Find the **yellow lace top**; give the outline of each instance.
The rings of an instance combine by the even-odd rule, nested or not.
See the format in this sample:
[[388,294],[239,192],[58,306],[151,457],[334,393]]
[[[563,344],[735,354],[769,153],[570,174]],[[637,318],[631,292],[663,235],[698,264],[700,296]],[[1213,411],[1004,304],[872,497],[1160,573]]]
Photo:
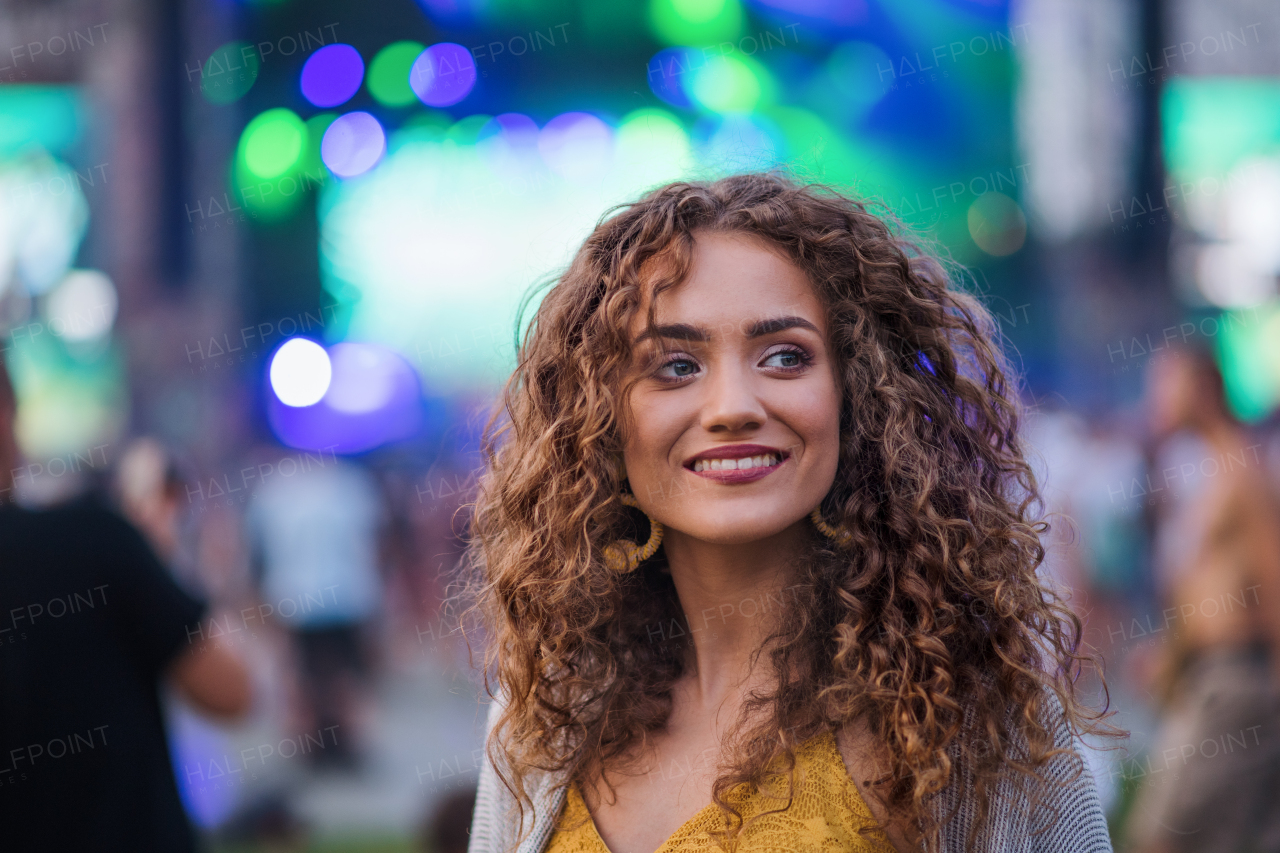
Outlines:
[[[846,769],[833,733],[828,730],[796,748],[796,794],[788,810],[766,815],[742,830],[734,850],[741,853],[893,853],[883,831],[878,827]],[[611,853],[598,832],[576,782],[568,789],[565,805],[544,853]],[[718,806],[711,802],[675,831],[654,853],[709,853],[720,850],[709,830],[726,829],[725,819]],[[744,783],[728,793],[728,800],[741,811],[746,821],[768,809],[780,807],[785,801],[763,797]],[[771,778],[782,781],[776,790],[785,792],[785,775],[778,773]]]

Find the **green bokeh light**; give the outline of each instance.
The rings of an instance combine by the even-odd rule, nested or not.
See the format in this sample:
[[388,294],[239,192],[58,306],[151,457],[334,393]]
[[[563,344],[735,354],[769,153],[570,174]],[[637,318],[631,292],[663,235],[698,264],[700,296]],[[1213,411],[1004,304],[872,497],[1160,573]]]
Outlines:
[[201,69],[200,86],[203,97],[211,103],[220,104],[232,103],[245,95],[255,83],[260,69],[260,60],[256,48],[247,41],[232,41],[221,46],[214,51]]
[[1227,312],[1216,318],[1218,354],[1229,404],[1237,416],[1252,423],[1261,420],[1280,403],[1280,300],[1273,300],[1267,304],[1247,311]]
[[699,46],[734,40],[741,35],[744,23],[744,15],[739,0],[650,0],[649,19],[652,30],[663,41],[675,45]]
[[657,108],[642,108],[627,114],[620,123],[615,138],[615,154],[618,174],[636,186],[653,186],[689,173],[692,167],[692,151],[688,133],[671,113]]
[[1251,155],[1280,149],[1280,81],[1273,78],[1218,77],[1204,78],[1177,77],[1170,81],[1162,94],[1161,109],[1165,158],[1172,172],[1182,180],[1196,180],[1209,175],[1224,176],[1242,160]]
[[746,113],[774,100],[777,90],[772,77],[766,68],[757,61],[747,56],[726,55],[710,59],[702,66],[694,70],[690,94],[693,100],[705,108],[718,113]]
[[276,108],[258,115],[245,127],[231,170],[231,183],[237,198],[257,222],[273,222],[289,217],[298,209],[308,189],[324,183],[329,174],[319,159],[319,144],[325,130],[335,114],[322,113],[305,122],[289,109]]
[[259,178],[270,179],[282,176],[299,164],[307,137],[307,127],[295,113],[285,108],[275,108],[260,114],[247,125],[240,139],[240,154],[249,173]]
[[35,84],[0,85],[0,157],[7,157],[29,148],[43,149],[58,154],[78,139],[82,123],[82,109],[78,86]]
[[64,338],[47,334],[21,338],[8,347],[6,358],[19,403],[15,432],[20,448],[32,460],[46,460],[118,441],[127,423],[128,399],[124,364],[117,344],[112,343],[85,358],[78,358],[66,349]]
[[409,76],[413,63],[426,47],[416,41],[400,41],[390,44],[379,51],[370,64],[366,84],[372,96],[385,107],[400,107],[415,103],[417,99],[409,84]]

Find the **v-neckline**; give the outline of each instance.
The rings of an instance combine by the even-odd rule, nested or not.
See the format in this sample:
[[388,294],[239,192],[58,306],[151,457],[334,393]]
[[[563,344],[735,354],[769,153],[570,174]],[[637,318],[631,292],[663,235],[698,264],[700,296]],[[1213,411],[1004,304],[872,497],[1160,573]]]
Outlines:
[[[713,801],[700,809],[678,827],[655,849],[652,853],[662,853],[675,838],[685,831],[688,826],[709,810],[716,807],[716,803]],[[607,853],[613,853],[601,835],[586,800],[586,799],[576,781],[574,787],[586,813],[592,832],[599,842],[601,849]]]
[[[699,810],[673,831],[668,836],[652,853],[664,853],[670,843],[705,812],[718,807],[714,800]],[[600,833],[580,785],[575,781],[573,786],[587,816],[588,822],[595,837],[599,840],[601,849],[607,853],[613,853]],[[825,730],[804,743],[796,747],[796,752],[830,734],[834,746],[838,752],[833,733],[829,730]],[[843,758],[840,764],[843,768]]]

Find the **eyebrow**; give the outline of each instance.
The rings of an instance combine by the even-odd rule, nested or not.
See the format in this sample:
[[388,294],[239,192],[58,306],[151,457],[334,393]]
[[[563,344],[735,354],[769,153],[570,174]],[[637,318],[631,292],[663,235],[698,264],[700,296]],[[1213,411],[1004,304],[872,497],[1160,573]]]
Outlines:
[[[706,342],[710,340],[710,331],[704,327],[681,323],[674,324],[661,324],[641,332],[632,342],[633,346],[651,337],[660,337],[686,341]],[[806,328],[820,335],[820,330],[811,322],[799,316],[785,316],[754,321],[746,328],[746,335],[749,340],[793,328]]]

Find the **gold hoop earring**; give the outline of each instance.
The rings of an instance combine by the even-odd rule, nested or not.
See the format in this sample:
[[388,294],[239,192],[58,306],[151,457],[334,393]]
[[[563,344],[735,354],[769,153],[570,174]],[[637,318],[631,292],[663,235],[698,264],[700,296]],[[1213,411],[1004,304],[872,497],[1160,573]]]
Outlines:
[[[654,555],[661,544],[664,533],[663,525],[646,514],[650,527],[650,537],[643,547],[630,540],[622,539],[607,546],[604,550],[604,560],[609,569],[621,573],[627,573],[635,570],[641,563]],[[639,502],[632,493],[622,493],[621,500],[624,505],[639,509]]]
[[814,525],[821,533],[841,546],[846,546],[852,541],[853,537],[848,531],[834,527],[825,521],[821,515],[820,508],[816,508],[808,515]]

